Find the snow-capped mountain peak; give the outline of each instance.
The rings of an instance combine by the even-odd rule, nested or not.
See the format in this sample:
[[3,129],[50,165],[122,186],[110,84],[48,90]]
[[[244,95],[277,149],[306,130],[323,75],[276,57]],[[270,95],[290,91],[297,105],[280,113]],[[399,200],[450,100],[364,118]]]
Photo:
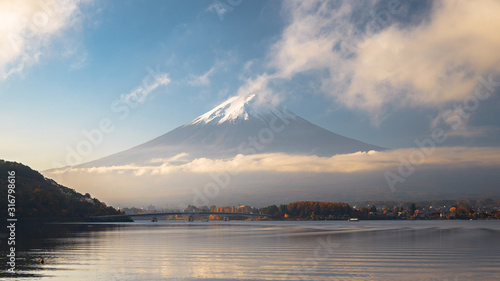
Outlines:
[[270,116],[280,115],[280,111],[274,108],[268,106],[259,101],[256,94],[252,94],[247,96],[233,96],[213,109],[193,120],[189,125],[206,124],[237,123],[242,120],[247,120],[252,117],[265,121]]
[[147,142],[127,150],[90,162],[81,165],[81,167],[93,167],[138,164],[151,165],[152,159],[169,159],[177,155],[186,155],[190,159],[202,158],[217,159],[235,156],[239,154],[272,153],[284,153],[296,155],[306,155],[331,156],[339,154],[353,153],[358,151],[383,150],[383,148],[365,143],[339,135],[319,127],[296,115],[284,107],[276,106],[264,97],[253,94],[246,96],[233,96],[211,110],[190,122]]

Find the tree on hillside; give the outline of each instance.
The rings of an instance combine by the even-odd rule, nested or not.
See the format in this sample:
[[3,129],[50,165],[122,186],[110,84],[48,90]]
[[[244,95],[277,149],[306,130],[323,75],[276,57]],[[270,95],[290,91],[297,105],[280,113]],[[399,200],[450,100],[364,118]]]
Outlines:
[[263,214],[275,216],[278,215],[279,209],[276,205],[271,205],[260,209],[260,213]]

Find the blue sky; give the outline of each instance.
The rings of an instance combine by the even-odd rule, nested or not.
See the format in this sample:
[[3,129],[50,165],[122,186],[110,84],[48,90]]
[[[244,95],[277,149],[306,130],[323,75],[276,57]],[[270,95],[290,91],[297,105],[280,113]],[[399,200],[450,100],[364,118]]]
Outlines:
[[[81,162],[90,161],[134,146],[154,138],[190,121],[229,97],[242,92],[248,84],[254,85],[302,117],[331,131],[369,143],[390,148],[407,148],[415,146],[414,140],[428,137],[436,126],[450,131],[451,121],[440,117],[471,97],[481,78],[495,77],[500,67],[499,38],[498,2],[486,1],[474,6],[461,2],[391,1],[373,1],[359,4],[337,1],[317,2],[283,1],[216,0],[212,1],[79,1],[62,4],[57,1],[13,1],[0,4],[0,15],[7,19],[0,31],[0,45],[3,55],[0,59],[0,156],[5,159],[22,162],[40,170],[63,166],[69,149],[73,149],[86,136],[81,132],[96,130],[103,119],[109,120],[113,127]],[[495,86],[488,97],[479,101],[458,129],[453,130],[444,146],[498,146],[500,139],[499,92]],[[134,108],[124,102],[135,93]]]

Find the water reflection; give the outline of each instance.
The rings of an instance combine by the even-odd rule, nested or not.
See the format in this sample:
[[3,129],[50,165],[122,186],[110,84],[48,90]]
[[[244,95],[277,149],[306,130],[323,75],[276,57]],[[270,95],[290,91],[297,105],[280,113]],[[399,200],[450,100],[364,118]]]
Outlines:
[[[32,227],[20,237],[18,272],[24,275],[24,280],[39,280],[38,276],[50,276],[52,280],[444,280],[493,280],[500,275],[500,223],[488,221],[416,221],[373,221],[356,223],[340,222],[272,222],[178,223],[166,222],[152,223],[47,225]],[[44,265],[39,264],[40,257],[46,261]]]

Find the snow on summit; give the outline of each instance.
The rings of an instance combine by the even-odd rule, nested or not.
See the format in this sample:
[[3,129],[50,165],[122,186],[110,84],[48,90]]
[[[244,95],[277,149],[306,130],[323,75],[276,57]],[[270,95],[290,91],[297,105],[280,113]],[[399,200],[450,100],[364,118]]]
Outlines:
[[213,109],[193,120],[189,125],[206,124],[221,124],[226,122],[229,123],[237,123],[242,120],[248,120],[252,117],[265,121],[275,117],[279,117],[284,114],[281,110],[269,106],[258,101],[257,94],[252,94],[247,96],[233,96]]

